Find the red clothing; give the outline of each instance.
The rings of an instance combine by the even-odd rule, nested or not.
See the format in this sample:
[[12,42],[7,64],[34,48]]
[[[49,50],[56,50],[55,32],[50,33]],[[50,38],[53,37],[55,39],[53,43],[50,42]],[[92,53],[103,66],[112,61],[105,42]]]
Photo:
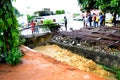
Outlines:
[[35,22],[31,22],[31,30],[34,31],[35,29]]
[[92,20],[95,21],[96,21],[96,15],[93,15],[93,16]]

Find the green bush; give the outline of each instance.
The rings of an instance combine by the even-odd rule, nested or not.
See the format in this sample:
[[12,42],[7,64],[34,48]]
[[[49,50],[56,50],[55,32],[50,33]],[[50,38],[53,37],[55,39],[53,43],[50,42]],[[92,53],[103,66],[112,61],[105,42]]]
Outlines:
[[111,72],[115,74],[115,77],[118,79],[116,80],[120,80],[120,69],[118,69],[116,68],[103,65],[102,65],[104,69]]
[[64,14],[66,12],[63,10],[56,10],[55,14]]
[[49,29],[52,33],[53,32],[59,29],[60,25],[55,23],[51,20],[50,19],[46,19],[46,21],[45,19],[42,26],[43,30],[44,31],[48,31]]
[[8,53],[6,58],[6,62],[9,64],[15,65],[20,62],[20,58],[22,57],[21,51],[17,48],[12,48]]
[[48,24],[53,24],[53,21],[51,19],[47,19],[43,21],[43,25]]
[[49,31],[49,25],[54,23],[53,22],[53,21],[49,19],[47,19],[43,21],[42,30],[43,31]]

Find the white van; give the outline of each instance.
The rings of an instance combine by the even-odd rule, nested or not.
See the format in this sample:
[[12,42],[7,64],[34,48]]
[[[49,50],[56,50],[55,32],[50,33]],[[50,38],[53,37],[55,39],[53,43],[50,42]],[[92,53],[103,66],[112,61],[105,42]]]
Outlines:
[[108,23],[112,23],[113,17],[111,13],[106,13],[105,18],[105,22]]

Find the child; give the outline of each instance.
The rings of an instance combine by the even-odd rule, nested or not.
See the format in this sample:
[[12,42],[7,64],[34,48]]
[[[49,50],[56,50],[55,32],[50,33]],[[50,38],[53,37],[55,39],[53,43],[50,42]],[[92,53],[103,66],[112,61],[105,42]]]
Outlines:
[[96,16],[96,27],[98,27],[99,17],[100,16]]

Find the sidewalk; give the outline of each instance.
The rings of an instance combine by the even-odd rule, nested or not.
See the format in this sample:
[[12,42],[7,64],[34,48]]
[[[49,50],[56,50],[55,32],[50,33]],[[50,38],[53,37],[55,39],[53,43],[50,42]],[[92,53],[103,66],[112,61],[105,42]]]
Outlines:
[[0,80],[105,80],[101,78],[90,73],[84,72],[78,69],[63,63],[61,63],[61,62],[47,56],[43,54],[41,54],[35,51],[24,46],[22,46],[21,49],[25,55],[24,55],[22,59],[22,63],[19,64],[15,66],[6,65],[4,64],[0,64]]

